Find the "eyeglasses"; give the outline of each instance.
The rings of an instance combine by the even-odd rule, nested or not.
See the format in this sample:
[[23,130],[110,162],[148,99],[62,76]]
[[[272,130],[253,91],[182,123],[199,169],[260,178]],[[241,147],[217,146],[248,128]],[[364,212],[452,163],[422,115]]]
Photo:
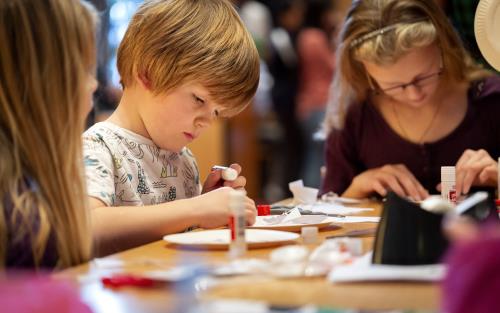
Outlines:
[[409,86],[413,86],[420,90],[424,87],[436,83],[439,79],[439,78],[443,73],[443,68],[440,68],[438,72],[432,73],[425,76],[414,79],[412,82],[407,83],[384,89],[380,89],[378,92],[382,92],[390,96],[396,96],[404,94]]

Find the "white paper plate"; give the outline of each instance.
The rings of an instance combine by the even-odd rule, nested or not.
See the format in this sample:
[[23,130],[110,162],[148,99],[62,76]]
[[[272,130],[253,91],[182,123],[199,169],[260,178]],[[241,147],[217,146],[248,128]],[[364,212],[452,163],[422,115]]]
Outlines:
[[475,15],[474,28],[476,40],[483,56],[491,66],[500,71],[500,0],[481,0],[478,5]]
[[[215,230],[211,230],[188,232],[163,236],[163,240],[173,245],[199,249],[228,249],[230,238],[230,233],[228,229],[219,229]],[[249,248],[263,248],[276,246],[293,243],[299,238],[299,235],[295,233],[282,231],[257,229],[246,229],[245,233],[247,244]]]
[[[302,227],[311,226],[315,226],[321,229],[329,226],[332,222],[327,216],[323,215],[302,215],[297,222],[293,220],[289,222],[271,225],[265,221],[270,216],[257,216],[255,224],[247,228],[256,229],[270,229],[286,231],[301,232]],[[299,220],[304,218],[308,218],[303,223]]]

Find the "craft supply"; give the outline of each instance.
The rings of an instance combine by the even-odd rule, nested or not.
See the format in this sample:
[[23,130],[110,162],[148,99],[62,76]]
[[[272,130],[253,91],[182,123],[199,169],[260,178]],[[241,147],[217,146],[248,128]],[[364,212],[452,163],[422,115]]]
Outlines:
[[235,181],[238,176],[238,174],[236,170],[232,168],[228,167],[215,165],[215,166],[212,167],[212,170],[220,170],[222,178],[227,181]]
[[245,197],[246,193],[241,190],[232,190],[230,193],[229,205],[230,211],[230,219],[229,223],[230,233],[231,238],[230,243],[229,254],[230,258],[237,258],[241,257],[246,253],[247,247],[245,237],[245,229],[246,225],[245,214]]
[[264,216],[271,215],[271,207],[270,205],[266,205],[262,204],[264,205],[257,205],[257,208],[258,216]]
[[305,226],[307,227],[302,227],[301,232],[302,239],[304,244],[308,245],[309,244],[316,244],[318,241],[318,227],[314,226]]
[[455,166],[442,166],[441,169],[441,191],[442,197],[450,203],[456,205],[457,203],[456,179]]

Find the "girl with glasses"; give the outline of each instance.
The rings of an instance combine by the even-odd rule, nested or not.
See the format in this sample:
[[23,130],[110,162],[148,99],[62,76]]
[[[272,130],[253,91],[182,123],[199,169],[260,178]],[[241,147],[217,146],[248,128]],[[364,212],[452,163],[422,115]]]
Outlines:
[[322,192],[334,191],[347,197],[362,198],[377,194],[384,197],[389,190],[418,201],[439,190],[440,166],[457,165],[457,192],[467,193],[472,185],[496,185],[496,160],[500,153],[500,124],[496,120],[500,113],[500,79],[475,64],[464,48],[444,13],[433,0],[364,0],[354,1],[343,26],[336,55],[336,69],[324,126],[327,134],[326,151],[326,173],[322,186]]

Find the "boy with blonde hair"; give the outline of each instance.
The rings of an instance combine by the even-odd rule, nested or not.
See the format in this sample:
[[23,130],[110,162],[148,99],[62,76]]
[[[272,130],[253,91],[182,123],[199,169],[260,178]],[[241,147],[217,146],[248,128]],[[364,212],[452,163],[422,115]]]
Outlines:
[[[255,45],[230,2],[226,0],[152,0],[144,3],[133,17],[118,50],[118,67],[124,91],[117,109],[107,121],[94,125],[84,135],[84,145],[87,183],[94,228],[100,255],[156,240],[169,233],[179,232],[193,226],[212,228],[226,225],[229,217],[228,196],[231,188],[244,188],[246,181],[242,175],[232,182],[226,181],[220,189],[221,171],[212,171],[201,189],[198,170],[194,157],[185,145],[198,137],[217,117],[231,117],[243,110],[250,102],[257,88],[259,73],[259,58]],[[254,201],[246,198],[246,217],[249,224],[254,222],[256,213]],[[240,173],[242,168],[236,163],[230,166]]]

